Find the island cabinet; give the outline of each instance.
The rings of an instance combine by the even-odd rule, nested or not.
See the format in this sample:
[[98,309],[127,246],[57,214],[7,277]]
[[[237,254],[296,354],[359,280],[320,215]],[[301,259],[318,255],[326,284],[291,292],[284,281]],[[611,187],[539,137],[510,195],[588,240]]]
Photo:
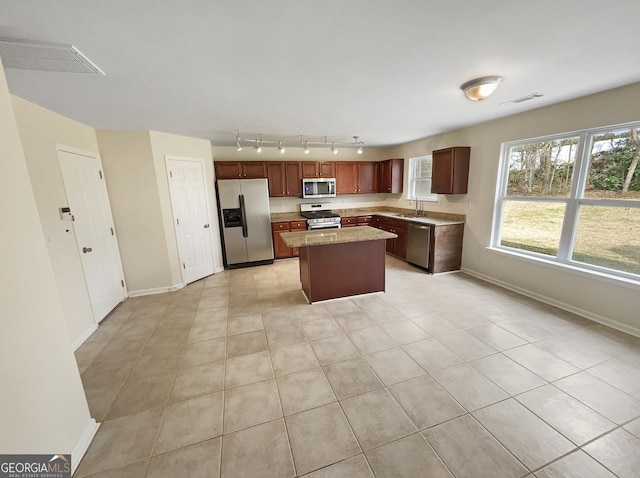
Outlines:
[[391,159],[379,162],[379,175],[378,188],[377,192],[384,193],[402,193],[403,187],[404,159]]
[[274,251],[274,255],[276,259],[280,259],[293,257],[297,257],[299,254],[299,249],[296,247],[291,248],[287,246],[281,238],[281,234],[284,232],[306,230],[306,220],[302,220],[298,221],[278,222],[272,223],[272,227]]
[[336,173],[335,162],[321,161],[306,161],[301,163],[302,165],[302,177],[305,178],[321,178],[319,177],[336,178]]
[[219,162],[214,162],[214,164],[216,179],[246,179],[267,178],[267,166],[265,161],[221,161]]
[[267,169],[269,188],[269,197],[301,197],[301,166],[299,162],[285,161],[281,162],[267,162]]
[[429,272],[433,274],[443,272],[447,272],[461,269],[462,248],[463,242],[464,224],[453,224],[451,225],[439,225],[431,228],[431,235],[429,261]]
[[470,147],[452,147],[450,148],[433,151],[432,156],[432,177],[431,192],[439,194],[467,194],[470,153]]
[[379,166],[377,162],[336,162],[336,194],[357,194],[378,193],[378,176]]
[[341,228],[349,227],[371,225],[372,220],[372,216],[353,216],[349,217],[341,217]]

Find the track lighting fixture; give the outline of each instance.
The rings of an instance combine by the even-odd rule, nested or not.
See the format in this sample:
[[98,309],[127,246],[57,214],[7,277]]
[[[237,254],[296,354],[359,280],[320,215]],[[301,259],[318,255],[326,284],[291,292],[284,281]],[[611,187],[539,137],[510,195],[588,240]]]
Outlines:
[[239,130],[237,130],[236,141],[236,143],[237,149],[235,150],[239,152],[243,150],[243,148],[240,143],[241,137],[240,139]]
[[304,153],[305,155],[310,153],[310,151],[308,145],[308,141],[305,141],[304,144]]
[[358,147],[357,154],[362,155],[363,153],[363,149],[361,145],[364,144],[362,141],[359,141],[359,136],[353,136],[354,140],[354,144],[359,146]]
[[335,142],[332,142],[331,151],[334,155],[337,155],[338,153],[338,151],[335,146]]
[[282,143],[281,141],[277,142],[279,143],[278,150],[281,154],[284,154],[285,152],[285,148],[282,147]]
[[363,154],[363,150],[362,146],[364,142],[359,140],[359,136],[353,136],[355,143],[329,141],[327,136],[321,137],[307,137],[299,136],[299,142],[288,137],[280,138],[271,136],[264,140],[261,132],[256,139],[250,139],[241,137],[239,130],[236,130],[236,135],[235,139],[236,149],[239,152],[243,150],[243,143],[248,143],[252,145],[257,153],[261,153],[263,146],[276,148],[280,154],[284,154],[287,147],[302,147],[304,155],[308,155],[312,147],[329,149],[332,154],[337,155],[339,146],[350,147],[357,146],[357,154]]

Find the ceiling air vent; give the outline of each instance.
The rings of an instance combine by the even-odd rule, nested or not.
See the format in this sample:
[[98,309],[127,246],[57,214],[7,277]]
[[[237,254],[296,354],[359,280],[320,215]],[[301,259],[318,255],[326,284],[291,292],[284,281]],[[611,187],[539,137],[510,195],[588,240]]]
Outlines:
[[517,98],[500,104],[516,104],[521,103],[538,98],[539,98],[545,95],[541,93],[534,93],[518,98]]
[[13,68],[48,71],[95,74],[105,76],[104,72],[72,45],[36,42],[14,39],[0,38],[0,57],[5,68]]

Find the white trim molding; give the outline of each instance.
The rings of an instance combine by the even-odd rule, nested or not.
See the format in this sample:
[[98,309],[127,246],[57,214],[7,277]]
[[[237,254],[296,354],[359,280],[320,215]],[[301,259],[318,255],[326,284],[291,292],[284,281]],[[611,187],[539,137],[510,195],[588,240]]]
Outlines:
[[159,294],[174,291],[184,288],[184,283],[179,283],[174,285],[166,287],[162,287],[147,289],[129,291],[128,296],[131,297],[136,297]]
[[95,419],[91,418],[84,432],[72,452],[72,475],[73,475],[89,447],[93,439],[97,433],[101,423],[96,422]]

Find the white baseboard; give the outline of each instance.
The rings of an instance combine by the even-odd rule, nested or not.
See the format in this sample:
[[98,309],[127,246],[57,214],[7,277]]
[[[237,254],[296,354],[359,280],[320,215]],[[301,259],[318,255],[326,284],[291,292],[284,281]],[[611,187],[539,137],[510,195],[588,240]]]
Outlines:
[[86,340],[90,336],[98,329],[98,324],[93,323],[80,337],[79,337],[73,342],[72,347],[73,345],[73,350],[76,351]]
[[91,418],[82,436],[72,451],[72,474],[75,473],[78,466],[96,434],[101,424],[95,421],[95,419]]
[[477,278],[534,299],[588,319],[634,336],[640,337],[640,329],[608,318],[600,315],[548,297],[497,279],[466,268],[462,268],[462,272]]
[[184,283],[180,283],[172,286],[167,287],[163,287],[148,289],[129,291],[128,296],[131,297],[135,297],[151,295],[157,294],[174,291],[178,290],[184,287]]
[[224,271],[224,267],[216,267],[214,271],[214,274],[216,274]]

